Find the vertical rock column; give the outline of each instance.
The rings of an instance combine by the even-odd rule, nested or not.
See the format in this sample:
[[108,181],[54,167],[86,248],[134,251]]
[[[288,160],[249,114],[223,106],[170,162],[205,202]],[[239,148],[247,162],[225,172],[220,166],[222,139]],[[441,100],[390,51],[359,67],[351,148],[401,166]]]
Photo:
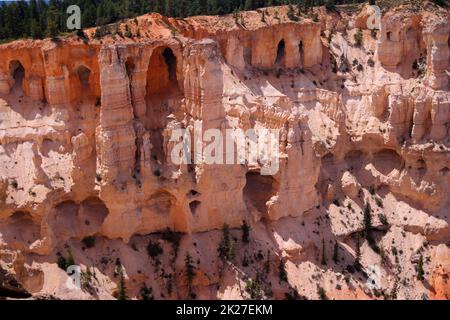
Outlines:
[[441,22],[434,23],[426,29],[424,31],[425,41],[427,44],[427,64],[428,68],[427,73],[427,84],[436,90],[445,88],[448,83],[448,77],[446,73],[449,59],[449,47],[448,43],[449,31],[449,26],[447,21],[439,21]]
[[123,183],[131,179],[133,169],[135,161],[135,133],[132,122],[133,118],[133,110],[130,99],[129,88],[129,83],[124,63],[120,61],[116,48],[112,46],[101,48],[99,59],[100,69],[101,103],[100,124],[97,130],[97,151],[98,155],[97,164],[97,172],[104,183]]
[[[222,227],[224,223],[236,228],[240,225],[245,213],[245,208],[242,193],[237,191],[230,194],[229,190],[242,190],[245,184],[245,172],[240,165],[208,163],[206,158],[199,156],[195,169],[196,182],[195,189],[200,195],[195,203],[191,203],[192,223],[192,230],[203,231]],[[226,118],[223,102],[223,76],[221,55],[217,44],[211,40],[203,40],[193,44],[185,54],[184,75],[184,90],[186,98],[186,104],[189,111],[196,118],[201,119],[201,134],[205,135],[206,129],[211,134],[220,133],[225,140]],[[217,147],[218,158],[223,160],[225,156],[225,149]],[[198,140],[193,142],[203,144],[203,151],[207,153],[206,148],[211,142]]]

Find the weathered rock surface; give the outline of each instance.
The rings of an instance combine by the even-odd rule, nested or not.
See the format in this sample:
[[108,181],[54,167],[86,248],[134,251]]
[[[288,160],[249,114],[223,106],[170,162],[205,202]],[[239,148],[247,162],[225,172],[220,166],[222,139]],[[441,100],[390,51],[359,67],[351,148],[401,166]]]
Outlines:
[[[261,296],[269,298],[317,298],[321,287],[331,299],[397,298],[410,299],[449,298],[450,172],[449,11],[432,6],[425,10],[394,9],[384,14],[377,34],[367,28],[367,7],[358,12],[329,12],[324,8],[315,8],[319,23],[303,15],[298,22],[288,18],[286,6],[219,17],[198,17],[176,20],[154,14],[127,21],[129,30],[142,36],[125,39],[116,35],[93,39],[94,30],[86,30],[88,42],[71,35],[57,42],[24,40],[0,45],[0,264],[18,283],[0,274],[0,295],[54,296],[58,298],[109,299],[117,296],[118,264],[122,270],[130,298],[185,299],[189,294],[184,255],[189,251],[197,272],[191,285],[196,298],[210,299],[249,298],[245,288],[250,278],[261,282]],[[212,129],[225,135],[227,129],[278,129],[279,170],[272,175],[261,175],[267,168],[260,162],[209,163],[205,155],[194,154],[197,146],[207,151],[213,139],[193,140],[189,154],[196,161],[192,164],[176,163],[172,158],[176,142],[170,139],[179,129],[192,134]],[[67,288],[67,274],[56,265],[70,253],[83,272],[81,289]],[[229,225],[235,256],[230,262],[220,259],[217,254],[224,224]],[[368,213],[371,218],[373,240],[361,236]],[[425,281],[417,280],[417,256],[424,260]],[[251,226],[249,243],[242,241],[242,221]],[[215,149],[215,158],[224,159],[232,153],[224,147]],[[377,288],[369,286],[366,277],[377,276]],[[359,28],[363,36],[360,44],[354,42]],[[282,266],[286,272],[286,279],[278,279]]]

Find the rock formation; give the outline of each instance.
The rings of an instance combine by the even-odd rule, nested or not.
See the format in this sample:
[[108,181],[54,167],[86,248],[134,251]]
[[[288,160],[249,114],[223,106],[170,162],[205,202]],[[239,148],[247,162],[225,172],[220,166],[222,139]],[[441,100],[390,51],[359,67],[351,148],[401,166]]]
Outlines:
[[[95,39],[93,29],[85,30],[88,40],[72,35],[57,40],[22,40],[0,45],[0,294],[13,297],[50,296],[61,298],[106,299],[117,297],[120,276],[124,276],[129,298],[181,299],[190,298],[217,299],[260,297],[272,299],[297,298],[319,299],[322,291],[331,299],[449,299],[450,172],[449,12],[430,4],[425,10],[394,9],[383,14],[380,31],[367,29],[367,9],[361,5],[357,11],[314,9],[318,20],[303,16],[297,21],[290,20],[287,7],[275,7],[225,16],[172,19],[151,13],[117,25],[121,29],[127,25],[134,38],[111,34]],[[227,129],[279,129],[279,169],[274,175],[263,175],[262,163],[211,164],[203,155],[190,151],[195,163],[175,163],[171,158],[174,147],[173,134],[179,130],[192,134],[212,129],[225,135]],[[81,269],[81,288],[68,288],[65,262],[73,260]],[[197,273],[189,287],[185,272],[185,256],[189,251]],[[220,242],[233,252],[232,256],[219,257]],[[242,237],[243,221],[250,227],[249,244]],[[249,281],[256,281],[260,292],[250,291]],[[213,139],[203,139],[199,142],[204,151]],[[224,157],[230,154],[224,147],[214,155]],[[417,275],[423,264],[424,279]],[[280,275],[280,268],[286,271],[286,279]]]

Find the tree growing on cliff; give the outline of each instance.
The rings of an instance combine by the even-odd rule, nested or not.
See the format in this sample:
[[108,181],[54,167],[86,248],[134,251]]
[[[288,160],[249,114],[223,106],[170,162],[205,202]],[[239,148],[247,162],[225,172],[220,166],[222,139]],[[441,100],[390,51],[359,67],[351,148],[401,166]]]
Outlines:
[[244,219],[242,226],[241,225],[242,235],[242,239],[243,243],[249,243],[250,241],[250,227]]
[[288,280],[287,273],[285,268],[285,264],[281,258],[280,261],[278,268],[278,272],[280,281],[288,282]]
[[126,287],[125,283],[125,279],[123,269],[123,267],[121,263],[120,258],[116,258],[114,276],[118,276],[119,278],[118,291],[117,299],[120,300],[128,300]]
[[358,231],[356,234],[355,253],[355,258],[354,267],[358,272],[361,268],[360,260],[361,256],[361,252],[360,235]]
[[188,287],[188,296],[191,297],[193,296],[192,291],[192,283],[194,278],[196,274],[196,269],[193,263],[192,257],[191,256],[189,252],[186,252],[185,259],[185,273],[187,281]]
[[361,47],[363,43],[363,34],[361,29],[359,28],[355,34],[354,35],[355,44],[357,47]]
[[235,256],[235,246],[234,241],[230,238],[230,234],[228,225],[226,224],[225,223],[222,229],[222,236],[218,249],[219,257],[226,260],[232,260]]

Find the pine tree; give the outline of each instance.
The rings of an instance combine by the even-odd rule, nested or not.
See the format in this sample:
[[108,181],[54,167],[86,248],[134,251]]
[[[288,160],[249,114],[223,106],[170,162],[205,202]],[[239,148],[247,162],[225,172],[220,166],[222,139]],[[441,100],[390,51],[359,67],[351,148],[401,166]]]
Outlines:
[[354,265],[357,270],[360,270],[360,262],[361,254],[360,241],[360,237],[359,233],[356,233],[356,242],[355,257],[355,261]]
[[425,274],[423,266],[423,256],[424,255],[420,254],[419,260],[416,266],[417,278],[417,280],[422,281],[424,280],[424,274]]
[[194,278],[196,274],[195,267],[193,263],[192,258],[189,252],[186,252],[185,261],[185,268],[186,276],[188,283],[188,296],[191,297],[192,295],[192,283]]
[[280,260],[279,266],[278,269],[279,277],[280,281],[288,282],[287,271],[286,273],[285,265],[283,261],[284,260]]
[[30,30],[30,34],[33,39],[41,39],[42,37],[42,30],[41,32],[40,26],[37,20],[33,19],[32,21],[31,19]]
[[364,209],[363,225],[364,227],[364,232],[366,239],[370,240],[368,239],[371,237],[372,225],[372,219],[371,214],[372,210],[370,205],[368,201]]
[[253,5],[253,1],[251,0],[245,0],[244,10],[246,10],[247,11],[252,9]]
[[230,237],[228,224],[224,224],[222,231],[222,238],[218,248],[219,257],[223,258],[221,259],[232,260],[235,256],[235,249],[234,244]]
[[57,16],[56,9],[52,8],[48,11],[47,16],[47,24],[46,33],[48,37],[54,38],[58,35]]
[[125,281],[124,277],[123,272],[121,272],[119,280],[119,289],[118,300],[126,300],[128,299],[127,294],[126,286],[125,285]]
[[115,275],[118,275],[119,277],[118,296],[117,300],[128,300],[126,287],[125,283],[125,279],[122,265],[119,258],[116,259],[115,270]]
[[242,235],[242,241],[245,243],[249,243],[250,241],[249,237],[250,235],[250,227],[244,219],[242,226],[241,225]]

